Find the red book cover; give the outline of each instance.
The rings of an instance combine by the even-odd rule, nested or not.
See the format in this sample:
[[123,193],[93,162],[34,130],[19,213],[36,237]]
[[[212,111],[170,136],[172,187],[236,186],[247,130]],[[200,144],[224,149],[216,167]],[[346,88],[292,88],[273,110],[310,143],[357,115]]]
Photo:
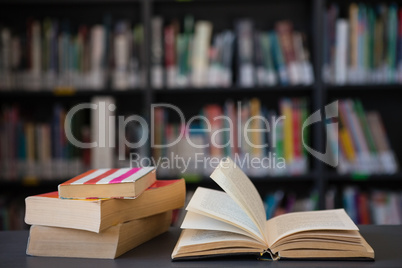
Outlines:
[[209,142],[210,144],[210,152],[211,156],[222,156],[222,149],[214,145],[222,145],[223,141],[223,137],[222,131],[220,134],[222,134],[222,135],[217,135],[213,133],[217,133],[221,128],[222,130],[222,120],[218,119],[214,119],[220,116],[222,116],[222,110],[221,106],[217,105],[207,105],[204,109],[204,114],[211,125],[211,134]]
[[282,50],[284,54],[285,61],[287,65],[291,62],[295,61],[295,54],[293,44],[293,26],[291,22],[289,21],[281,21],[276,24],[276,29],[280,43]]
[[359,219],[360,219],[359,223],[362,224],[368,224],[372,223],[370,221],[369,204],[369,200],[368,197],[366,193],[359,193],[358,198],[358,207]]
[[175,66],[176,55],[175,54],[175,29],[173,25],[169,25],[165,27],[164,32],[165,58],[165,66],[168,68],[174,66]]
[[59,186],[74,185],[102,184],[106,184],[127,183],[134,182],[141,178],[147,174],[154,171],[156,169],[153,167],[144,167],[140,168],[131,168],[109,169],[94,169],[90,170],[71,179],[59,185]]
[[297,158],[301,158],[301,130],[301,126],[300,128],[301,122],[301,121],[300,101],[296,99],[295,99],[293,100],[292,101],[292,111],[293,131],[294,157]]

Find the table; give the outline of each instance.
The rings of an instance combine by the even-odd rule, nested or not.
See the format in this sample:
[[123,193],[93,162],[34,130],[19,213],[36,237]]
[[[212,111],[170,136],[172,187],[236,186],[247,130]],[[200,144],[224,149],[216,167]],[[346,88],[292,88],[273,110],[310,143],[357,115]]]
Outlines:
[[258,261],[252,256],[243,256],[187,261],[171,261],[171,253],[180,233],[179,228],[170,228],[169,232],[163,234],[126,253],[118,258],[113,260],[70,258],[31,257],[25,254],[28,235],[28,231],[6,231],[0,232],[0,267],[29,267],[33,268],[54,267],[58,268],[69,267],[94,267],[98,268],[109,267],[157,267],[161,268],[166,267],[266,267],[358,267],[402,267],[402,225],[394,226],[380,226],[370,225],[368,226],[359,226],[362,235],[374,249],[376,257],[376,261],[308,261],[292,260],[272,262],[273,261]]

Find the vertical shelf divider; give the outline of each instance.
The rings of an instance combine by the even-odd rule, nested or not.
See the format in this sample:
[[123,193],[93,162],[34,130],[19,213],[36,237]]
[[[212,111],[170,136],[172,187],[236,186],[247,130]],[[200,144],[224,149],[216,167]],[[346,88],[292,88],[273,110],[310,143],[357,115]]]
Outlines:
[[143,111],[143,115],[145,119],[148,124],[149,130],[148,137],[146,145],[146,152],[145,156],[152,157],[151,140],[151,133],[152,129],[151,122],[151,114],[150,110],[152,102],[154,101],[153,90],[151,86],[151,46],[152,42],[151,38],[152,34],[151,31],[152,3],[154,1],[148,0],[142,0],[141,3],[142,14],[142,18],[144,30],[144,61],[145,81],[143,99],[144,104]]
[[[324,95],[325,91],[324,84],[322,80],[323,46],[322,48],[323,30],[323,15],[325,3],[325,0],[313,0],[313,50],[315,51],[314,58],[315,80],[313,94],[313,112],[317,110],[321,109],[321,115],[323,115],[324,101]],[[316,158],[313,158],[316,185],[319,196],[319,201],[318,205],[319,209],[325,209],[325,202],[326,180],[324,173],[324,163]],[[325,123],[323,124],[315,124],[313,130],[313,145],[319,152],[324,152],[325,148],[325,141],[323,133],[325,133]]]

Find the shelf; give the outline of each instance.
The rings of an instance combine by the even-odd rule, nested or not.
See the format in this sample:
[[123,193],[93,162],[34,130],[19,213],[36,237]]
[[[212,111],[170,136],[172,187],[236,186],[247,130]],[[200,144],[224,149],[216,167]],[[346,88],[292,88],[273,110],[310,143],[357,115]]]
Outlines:
[[88,97],[100,95],[121,96],[137,96],[142,95],[145,91],[141,89],[114,90],[106,89],[102,90],[98,90],[78,89],[79,90],[65,89],[67,90],[43,91],[16,90],[9,90],[11,91],[4,90],[0,91],[0,98],[20,98],[43,97]]
[[400,172],[393,174],[373,174],[369,175],[359,174],[339,174],[335,172],[331,172],[333,173],[328,173],[328,181],[333,182],[354,182],[377,181],[375,182],[384,181],[401,181],[402,183],[402,173]]
[[208,87],[204,88],[175,88],[169,89],[165,88],[161,89],[153,89],[153,92],[157,95],[162,95],[167,94],[165,95],[176,94],[191,94],[214,93],[262,93],[277,92],[275,93],[282,92],[305,92],[314,90],[312,85],[310,86],[283,86],[261,87],[252,87],[248,88],[238,87],[232,87],[224,88],[220,87],[212,88]]
[[99,4],[108,3],[112,4],[121,3],[139,3],[143,1],[144,0],[56,0],[37,0],[33,1],[29,0],[0,0],[0,4],[4,5],[5,4],[11,5],[20,4],[29,4],[33,5],[38,4],[61,5],[68,4]]
[[[255,183],[273,182],[292,181],[301,181],[305,182],[314,181],[315,177],[314,173],[308,173],[310,174],[296,175],[272,176],[258,177],[248,176],[254,184]],[[187,183],[192,184],[199,184],[197,183],[207,184],[211,183],[215,184],[215,183],[210,177],[206,176],[200,176],[200,179],[198,180],[191,181],[187,181]],[[161,176],[157,179],[166,180],[176,179],[182,176],[180,175],[174,177]],[[185,175],[182,177],[186,177]]]
[[[0,185],[1,185],[0,189],[6,189],[8,188],[6,187],[23,187],[27,188],[46,187],[54,187],[56,192],[58,184],[65,182],[67,178],[63,180],[58,179],[56,180],[32,180],[28,181],[20,180],[4,180],[0,179]],[[3,192],[0,190],[0,194],[1,193]]]
[[402,89],[402,84],[361,84],[357,85],[326,85],[326,89],[329,91],[334,92],[338,91],[344,93],[344,91],[384,91],[382,90],[389,91],[401,91]]
[[[179,4],[184,3],[199,3],[203,4],[220,3],[225,3],[230,2],[231,4],[236,3],[242,3],[245,1],[241,0],[216,0],[154,0],[152,1],[156,4],[163,3],[170,3],[168,4],[175,3]],[[248,3],[257,3],[261,2],[265,3],[270,1],[268,1],[262,0],[250,0],[252,1],[248,1]],[[287,0],[290,2],[296,2],[296,0]],[[274,3],[279,1],[271,1]],[[304,2],[309,2],[305,0],[304,0]],[[297,0],[299,1],[301,0]]]

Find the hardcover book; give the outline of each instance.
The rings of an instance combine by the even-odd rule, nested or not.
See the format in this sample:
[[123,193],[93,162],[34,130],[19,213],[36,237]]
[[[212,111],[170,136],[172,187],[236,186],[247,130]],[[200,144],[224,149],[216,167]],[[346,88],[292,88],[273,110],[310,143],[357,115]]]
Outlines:
[[186,209],[187,213],[181,227],[183,230],[172,254],[173,260],[191,258],[208,257],[231,254],[255,254],[263,258],[268,258],[273,260],[298,258],[303,259],[374,259],[374,251],[360,234],[357,227],[343,209],[289,213],[275,217],[267,221],[264,206],[257,190],[249,179],[231,159],[227,158],[222,160],[220,164],[210,176],[225,192],[198,187]]
[[59,197],[64,198],[136,198],[156,181],[156,173],[154,167],[145,167],[141,168],[132,168],[110,169],[93,169],[63,183],[58,186]]
[[120,223],[150,216],[171,210],[180,208],[184,205],[186,192],[184,179],[178,180],[158,180],[136,199],[59,199],[57,191],[34,196],[27,197],[25,201],[26,207],[25,220],[26,224],[79,229],[98,233],[112,226]]

